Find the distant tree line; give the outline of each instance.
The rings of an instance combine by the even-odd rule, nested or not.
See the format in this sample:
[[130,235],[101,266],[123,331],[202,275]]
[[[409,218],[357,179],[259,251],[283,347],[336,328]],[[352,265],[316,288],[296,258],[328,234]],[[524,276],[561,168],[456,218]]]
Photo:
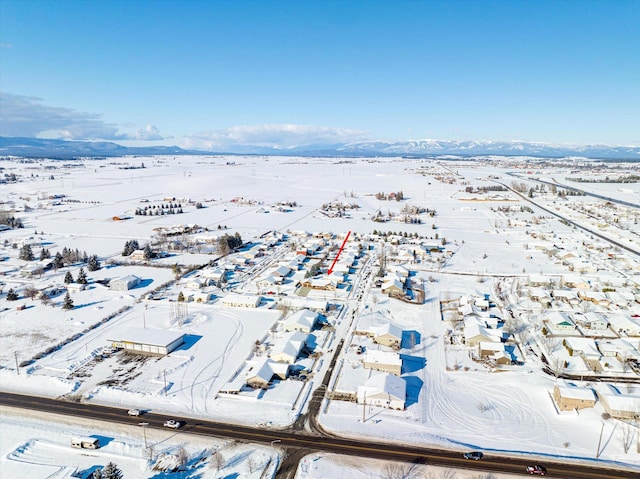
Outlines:
[[179,214],[183,213],[182,205],[179,203],[163,203],[159,205],[144,206],[143,208],[137,208],[135,211],[135,215],[148,216],[155,216],[164,215]]
[[640,175],[631,174],[630,175],[615,177],[612,178],[607,175],[604,179],[600,178],[584,178],[580,177],[572,178],[567,178],[567,180],[582,183],[636,183],[640,182]]

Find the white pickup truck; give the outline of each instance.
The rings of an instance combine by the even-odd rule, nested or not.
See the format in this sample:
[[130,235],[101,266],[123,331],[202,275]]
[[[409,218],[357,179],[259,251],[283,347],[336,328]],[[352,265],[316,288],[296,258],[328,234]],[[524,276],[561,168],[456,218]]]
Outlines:
[[163,426],[169,428],[177,429],[181,427],[181,425],[182,425],[180,421],[172,420],[174,419],[169,419],[164,422]]

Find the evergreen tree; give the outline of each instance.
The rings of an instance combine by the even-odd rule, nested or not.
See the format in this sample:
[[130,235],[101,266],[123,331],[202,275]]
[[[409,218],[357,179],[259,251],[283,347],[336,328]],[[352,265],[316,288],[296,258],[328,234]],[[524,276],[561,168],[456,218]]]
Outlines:
[[100,263],[98,259],[97,255],[91,255],[88,260],[88,270],[91,271],[96,271],[100,269],[101,267]]
[[64,261],[62,256],[60,252],[57,252],[54,258],[53,263],[55,269],[58,269],[63,267],[64,265]]
[[82,267],[81,267],[79,271],[77,279],[77,283],[82,284],[88,284],[87,276],[86,273]]
[[74,279],[71,272],[69,271],[67,271],[63,280],[65,284],[73,283],[74,281]]
[[49,250],[45,248],[42,248],[40,255],[40,259],[41,261],[47,259],[51,257]]
[[22,247],[19,254],[19,258],[26,261],[33,261],[34,259],[34,255],[31,247],[28,243],[22,246]]
[[118,467],[115,463],[110,462],[101,470],[101,479],[122,479],[123,477],[122,471]]
[[149,260],[153,258],[155,256],[149,244],[147,243],[144,249],[144,258],[145,260]]
[[122,256],[128,256],[132,254],[135,250],[140,249],[137,240],[130,240],[125,243],[125,245],[122,254]]
[[12,289],[14,288],[10,288],[7,293],[6,300],[9,301],[14,301],[19,299],[18,294]]
[[74,306],[73,301],[70,296],[68,292],[67,292],[64,298],[64,303],[63,301],[62,309],[69,310],[69,309],[73,309]]
[[177,299],[178,302],[183,302],[185,301],[185,297],[182,291],[181,291],[178,296]]

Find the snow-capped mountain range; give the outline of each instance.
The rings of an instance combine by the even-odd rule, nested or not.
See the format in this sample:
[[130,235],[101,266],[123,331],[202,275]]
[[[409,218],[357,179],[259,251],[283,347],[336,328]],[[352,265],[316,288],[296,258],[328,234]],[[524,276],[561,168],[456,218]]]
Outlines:
[[389,156],[407,156],[426,157],[448,155],[465,157],[487,155],[514,156],[529,156],[553,158],[570,157],[574,156],[597,159],[640,161],[640,146],[621,146],[599,145],[573,146],[534,142],[517,141],[501,142],[484,140],[480,141],[432,140],[386,141],[361,141],[349,143],[328,144],[309,144],[286,148],[274,146],[243,144],[224,145],[217,148],[213,146],[209,151],[189,150],[174,146],[129,147],[110,142],[68,141],[64,140],[14,137],[0,137],[0,155],[30,157],[66,158],[96,156],[153,155],[228,154],[257,154],[311,156],[347,156],[362,157]]

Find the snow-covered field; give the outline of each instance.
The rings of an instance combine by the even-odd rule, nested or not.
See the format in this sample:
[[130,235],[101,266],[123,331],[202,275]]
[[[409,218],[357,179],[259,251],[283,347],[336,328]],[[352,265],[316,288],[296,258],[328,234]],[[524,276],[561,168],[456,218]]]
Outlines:
[[[54,397],[73,396],[92,402],[270,427],[287,427],[307,408],[306,400],[324,376],[338,340],[346,338],[339,365],[359,368],[348,345],[356,338],[349,333],[363,316],[374,313],[418,336],[419,341],[400,350],[405,362],[402,376],[408,385],[406,410],[396,411],[334,400],[322,403],[319,420],[324,428],[347,435],[465,450],[478,449],[497,454],[536,454],[541,458],[594,461],[640,468],[640,456],[634,447],[628,448],[627,425],[615,419],[603,420],[603,406],[559,414],[551,398],[555,377],[544,374],[535,360],[493,372],[470,358],[468,349],[445,344],[450,323],[441,320],[440,299],[443,295],[496,296],[496,286],[505,278],[568,274],[567,266],[536,247],[543,235],[577,250],[591,239],[585,233],[537,211],[505,212],[526,204],[508,192],[471,194],[464,189],[524,180],[507,176],[508,171],[523,173],[516,160],[444,162],[402,159],[341,159],[254,157],[160,157],[21,163],[1,159],[4,174],[18,173],[22,181],[0,185],[1,210],[14,210],[26,228],[0,231],[0,329],[0,389]],[[414,265],[416,282],[426,285],[425,304],[410,304],[382,295],[379,288],[366,288],[360,301],[354,297],[359,273],[350,275],[353,289],[309,296],[339,304],[344,312],[326,313],[335,334],[315,331],[317,356],[300,363],[311,372],[307,381],[278,380],[273,388],[235,395],[219,393],[252,367],[257,342],[274,341],[282,334],[283,310],[271,308],[295,295],[292,282],[283,285],[256,310],[223,307],[224,289],[212,288],[214,299],[206,304],[191,302],[179,313],[175,301],[193,273],[175,283],[174,264],[183,270],[218,259],[215,248],[203,243],[146,264],[121,264],[124,242],[136,239],[142,246],[162,227],[198,225],[210,235],[240,234],[245,242],[265,244],[261,236],[270,231],[288,232],[293,239],[300,231],[358,235],[359,239],[378,231],[421,235],[427,243],[445,244],[449,253],[439,262],[431,258]],[[67,430],[57,435],[36,435],[15,441],[5,428],[22,428],[27,419],[6,411],[3,420],[2,459],[20,472],[21,464],[41,464],[42,472],[31,472],[24,477],[45,477],[67,468],[92,466],[78,461],[77,451],[67,451]],[[23,244],[30,243],[37,258],[43,248],[54,254],[66,248],[100,256],[102,269],[88,273],[89,288],[71,294],[75,308],[62,310],[64,292],[51,298],[51,305],[23,297],[26,288],[46,289],[61,285],[67,271],[77,278],[81,263],[29,276],[20,271],[28,263],[17,258]],[[120,353],[108,354],[110,341],[131,327],[182,331],[186,342],[168,356],[132,359]],[[126,477],[147,477],[136,434],[119,432],[99,454],[117,454]],[[256,278],[291,253],[295,243],[284,243],[256,262],[255,269],[237,270],[229,280],[236,291],[257,292]],[[299,477],[372,477],[367,471],[344,475],[325,472],[346,465],[323,458],[301,462]],[[603,273],[638,278],[638,260],[631,253],[619,252],[615,259],[602,259]],[[371,221],[378,214],[390,218],[408,205],[437,211],[420,224]],[[598,184],[594,191],[639,203],[639,184]],[[180,203],[183,214],[136,216],[136,209],[162,203]],[[640,251],[639,229],[632,219],[621,220],[617,236]],[[143,280],[140,286],[128,291],[112,291],[101,283],[132,273]],[[319,210],[330,202],[358,204],[337,217]],[[563,183],[570,170],[545,170],[538,176]],[[404,201],[377,200],[376,194],[402,191]],[[640,395],[639,383],[620,386],[633,395]],[[554,200],[539,193],[533,200],[552,206]],[[21,296],[16,302],[6,300],[10,287]],[[54,461],[62,447],[72,459]],[[376,271],[365,255],[362,270]],[[201,449],[190,442],[188,446],[194,458]],[[576,220],[592,227],[588,214]],[[153,291],[161,300],[145,299]],[[588,190],[590,184],[571,184]]]

